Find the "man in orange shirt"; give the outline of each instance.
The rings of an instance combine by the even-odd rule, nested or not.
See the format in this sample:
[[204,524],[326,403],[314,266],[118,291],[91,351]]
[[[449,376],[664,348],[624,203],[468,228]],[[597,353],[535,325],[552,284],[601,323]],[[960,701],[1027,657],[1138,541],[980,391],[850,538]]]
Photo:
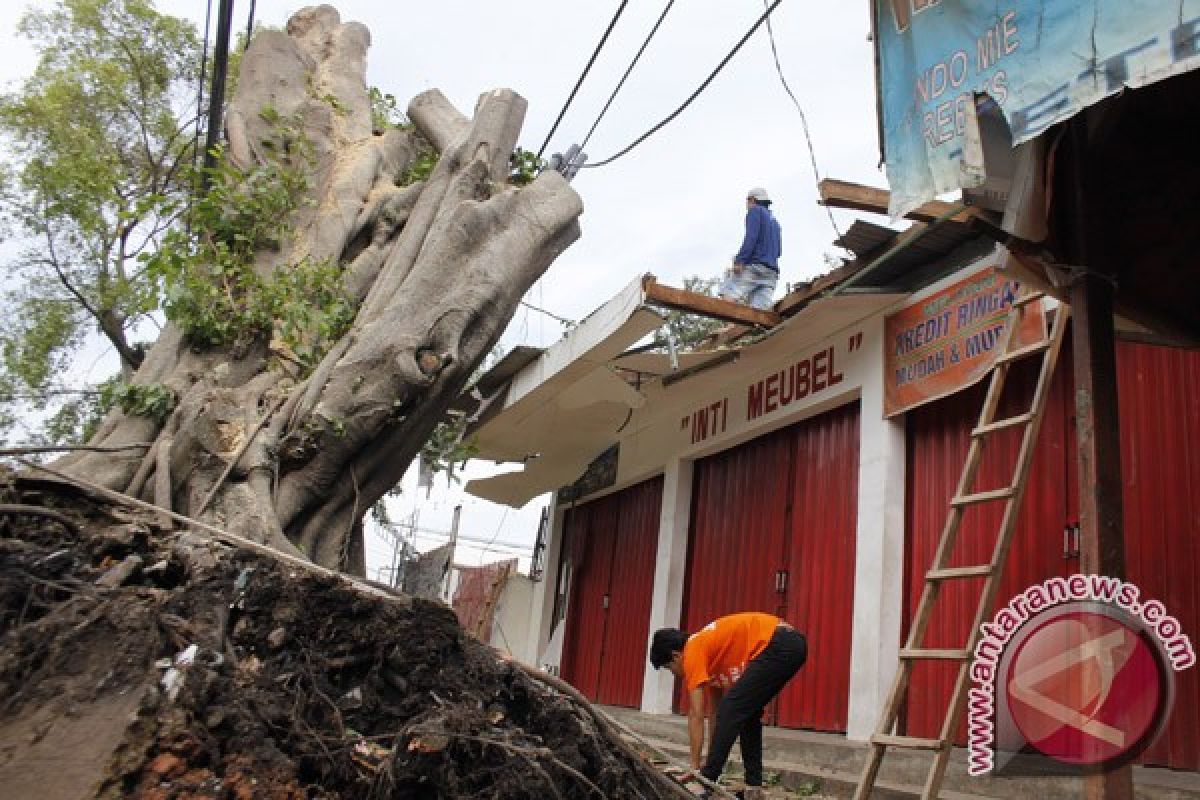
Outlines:
[[[808,652],[805,637],[777,616],[749,611],[719,618],[691,636],[676,628],[659,629],[653,636],[649,662],[656,670],[665,666],[677,677],[683,679],[689,702],[688,726],[692,767],[712,782],[719,778],[735,739],[739,738],[748,788],[747,797],[761,796],[762,774],[762,717],[765,707],[804,664]],[[706,715],[711,719],[715,708],[715,725],[710,722],[710,741],[707,760],[702,763]]]

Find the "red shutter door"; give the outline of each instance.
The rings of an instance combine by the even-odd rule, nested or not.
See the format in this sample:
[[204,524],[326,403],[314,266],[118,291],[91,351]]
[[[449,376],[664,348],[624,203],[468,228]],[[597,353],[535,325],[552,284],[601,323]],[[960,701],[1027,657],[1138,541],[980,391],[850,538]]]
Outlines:
[[[1117,349],[1127,576],[1146,596],[1160,599],[1194,641],[1200,633],[1200,352],[1121,342]],[[998,598],[1000,604],[1031,584],[1080,569],[1077,558],[1063,558],[1062,526],[1077,521],[1075,442],[1070,386],[1071,354],[1065,350],[1060,361],[1019,526]],[[906,623],[911,620],[936,543],[982,398],[982,388],[937,402],[909,414]],[[1176,674],[1176,703],[1166,731],[1141,761],[1181,769],[1200,769],[1200,671],[1195,668]],[[920,663],[914,674],[906,727],[911,735],[933,736],[950,691],[953,667]],[[960,647],[979,588],[949,587],[931,626],[930,647]],[[992,448],[989,457],[1010,456],[1011,444]],[[965,525],[958,552],[972,548]],[[966,556],[957,556],[954,563],[969,563]]]
[[[907,633],[936,551],[986,389],[986,382],[908,413],[904,637]],[[1068,445],[1068,431],[1072,423],[1068,378],[1070,366],[1061,358],[1052,386],[1022,507],[997,598],[997,607],[1030,585],[1073,570],[1074,564],[1064,560],[1063,530],[1068,518],[1068,469],[1076,454]],[[945,714],[958,664],[920,661],[914,666],[905,716],[905,732],[912,736],[937,737]],[[929,648],[960,648],[965,644],[982,588],[982,578],[944,583],[922,646]],[[967,508],[950,566],[981,564],[989,562],[1003,511],[1002,501]],[[974,489],[980,491],[1010,485],[1020,442],[1020,428],[989,436]],[[1027,412],[1031,404],[1037,363],[1019,364],[1010,374],[998,418]],[[958,741],[965,742],[965,724],[959,728]]]
[[[1200,352],[1127,343],[1118,344],[1118,377],[1122,450],[1123,499],[1128,578],[1142,589],[1143,596],[1159,599],[1197,647],[1200,643]],[[1143,757],[1143,762],[1193,770],[1200,769],[1200,668],[1194,667],[1176,675],[1175,707],[1165,733]]]
[[613,538],[615,545],[610,580],[608,617],[604,641],[597,698],[600,703],[640,708],[645,670],[648,656],[649,621],[657,548],[663,481],[659,476],[618,493],[617,529]]
[[779,725],[842,732],[847,725],[857,519],[857,481],[859,461],[860,410],[857,401],[795,427],[791,522],[789,536],[787,609],[784,617],[807,635],[810,660],[780,696]]
[[777,724],[823,730],[845,731],[848,699],[849,661],[857,500],[859,405],[852,404],[759,438],[696,463],[683,628],[693,632],[721,615],[743,611],[762,611],[786,617],[806,632],[810,646],[809,663],[781,696],[775,711]]
[[640,706],[647,648],[649,616],[657,546],[662,487],[661,476],[574,508],[567,513],[565,526],[574,558],[579,560],[573,567],[571,598],[567,614],[562,667],[562,677],[595,702],[632,707]]
[[595,699],[599,683],[603,639],[607,617],[604,606],[609,584],[614,543],[612,537],[617,527],[608,520],[616,509],[607,497],[569,510],[566,523],[572,540],[572,585],[567,615],[561,671],[562,677],[591,699]]
[[702,460],[695,465],[688,563],[684,601],[684,630],[695,631],[722,615],[746,611],[781,613],[783,600],[776,578],[782,568],[792,436],[788,429],[763,436],[737,447]]
[[[777,583],[783,560],[792,437],[788,429],[766,435],[697,462],[694,471],[688,561],[685,583],[682,629],[695,632],[720,616],[743,611],[760,611],[775,614],[783,614],[783,596]],[[684,713],[688,707],[678,679],[676,683],[676,710]],[[767,721],[775,722],[773,710]]]

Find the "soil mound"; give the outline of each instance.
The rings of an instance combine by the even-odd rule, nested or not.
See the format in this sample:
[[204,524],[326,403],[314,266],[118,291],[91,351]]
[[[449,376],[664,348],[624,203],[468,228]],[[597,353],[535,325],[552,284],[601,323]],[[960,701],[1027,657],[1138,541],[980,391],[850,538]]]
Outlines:
[[158,516],[113,505],[68,486],[7,476],[0,486],[0,697],[0,796],[7,798],[268,798],[651,798],[672,796],[672,787],[627,748],[608,736],[590,710],[463,633],[453,613],[444,606],[401,596],[371,596],[352,584],[165,525]]

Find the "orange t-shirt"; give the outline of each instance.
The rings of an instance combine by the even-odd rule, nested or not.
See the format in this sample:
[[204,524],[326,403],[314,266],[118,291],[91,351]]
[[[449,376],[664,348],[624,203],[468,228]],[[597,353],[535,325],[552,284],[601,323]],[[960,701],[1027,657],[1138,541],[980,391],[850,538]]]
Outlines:
[[782,620],[772,615],[758,612],[745,612],[719,618],[687,639],[682,654],[682,666],[686,690],[690,691],[704,684],[711,684],[726,690],[742,676],[748,663],[764,650]]

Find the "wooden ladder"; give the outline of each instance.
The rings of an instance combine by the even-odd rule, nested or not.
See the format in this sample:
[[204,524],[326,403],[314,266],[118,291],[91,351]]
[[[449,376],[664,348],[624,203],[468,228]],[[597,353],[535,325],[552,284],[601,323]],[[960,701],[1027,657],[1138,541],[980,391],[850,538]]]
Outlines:
[[[988,390],[976,427],[972,430],[970,446],[931,567],[925,576],[925,584],[905,646],[900,650],[897,673],[874,735],[870,738],[870,750],[853,799],[866,800],[871,796],[887,747],[894,747],[935,752],[921,795],[922,799],[938,797],[967,695],[970,662],[983,623],[992,609],[1026,487],[1034,449],[1069,316],[1069,307],[1059,305],[1049,337],[1035,344],[1013,348],[1017,330],[1030,304],[1042,300],[1043,293],[1030,293],[1017,300],[1010,312],[1001,352],[994,365]],[[958,661],[958,674],[939,735],[936,739],[901,736],[892,734],[900,709],[906,700],[913,665],[919,660]],[[983,589],[964,649],[932,649],[923,647],[924,638],[940,589],[946,581],[985,577]],[[1005,508],[990,562],[981,565],[949,567],[965,510],[975,504],[1003,501]],[[995,432],[1024,427],[1011,485],[1003,488],[976,492],[973,488],[987,437]],[[999,420],[995,419],[1009,369],[1016,360],[1040,354],[1042,360],[1031,409],[1025,413]]]

